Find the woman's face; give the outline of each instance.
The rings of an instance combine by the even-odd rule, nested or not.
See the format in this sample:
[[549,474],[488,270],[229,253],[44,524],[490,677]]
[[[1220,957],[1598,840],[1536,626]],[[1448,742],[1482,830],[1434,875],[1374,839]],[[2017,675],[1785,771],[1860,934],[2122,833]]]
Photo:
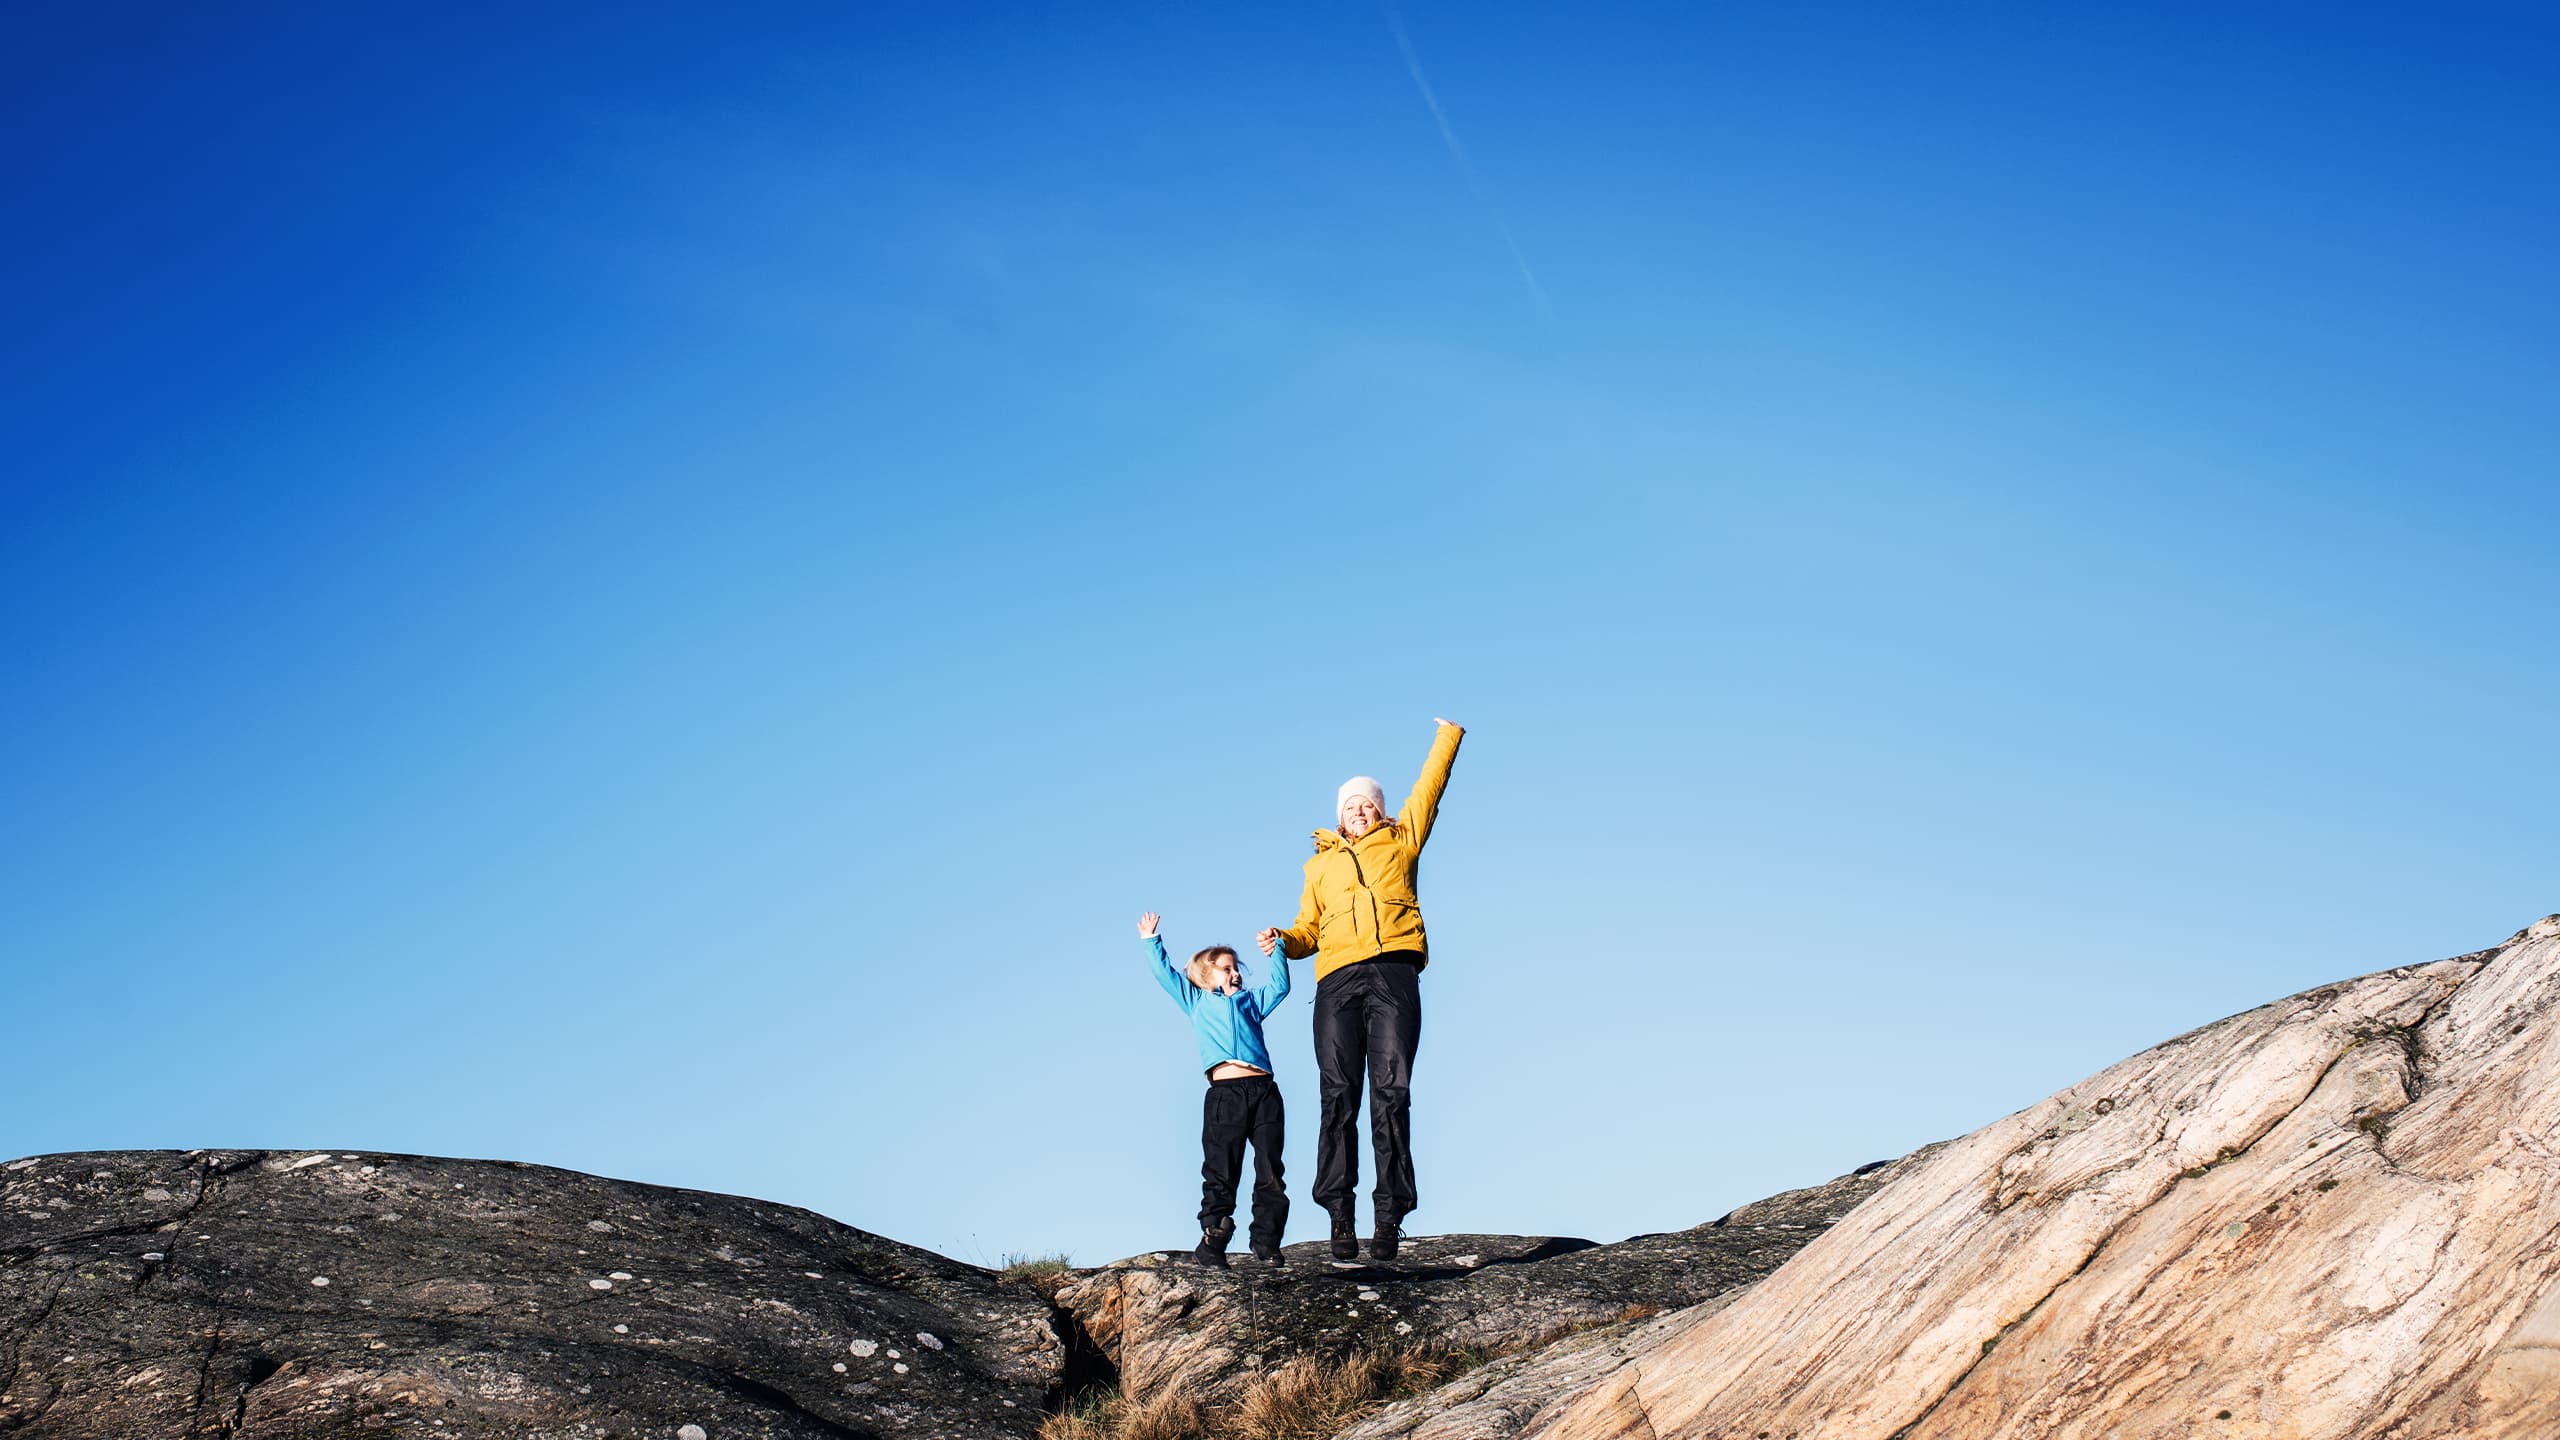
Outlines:
[[1382,822],[1385,818],[1382,810],[1375,800],[1362,793],[1346,801],[1342,808],[1342,831],[1349,838],[1357,839]]

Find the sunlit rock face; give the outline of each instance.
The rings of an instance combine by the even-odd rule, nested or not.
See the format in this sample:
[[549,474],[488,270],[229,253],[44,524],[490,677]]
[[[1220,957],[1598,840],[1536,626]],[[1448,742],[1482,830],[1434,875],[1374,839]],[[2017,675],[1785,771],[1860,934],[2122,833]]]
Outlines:
[[741,1198],[620,1182],[542,1167],[361,1152],[98,1152],[40,1157],[0,1165],[0,1433],[72,1440],[218,1435],[288,1440],[370,1433],[459,1436],[913,1437],[1031,1435],[1066,1356],[1046,1301],[985,1271],[793,1209]]
[[1926,1156],[1763,1282],[1738,1295],[1516,1366],[1499,1411],[1444,1397],[1377,1417],[1361,1435],[1537,1435],[1551,1440],[1763,1436],[1776,1440],[2143,1440],[2168,1436],[2541,1440],[2560,1435],[2560,915],[2490,951],[2330,985],[2183,1035]]

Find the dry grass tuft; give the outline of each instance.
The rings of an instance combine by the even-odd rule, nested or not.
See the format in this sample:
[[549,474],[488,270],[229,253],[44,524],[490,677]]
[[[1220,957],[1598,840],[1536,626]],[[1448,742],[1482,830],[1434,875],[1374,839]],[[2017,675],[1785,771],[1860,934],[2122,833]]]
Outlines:
[[1044,1423],[1040,1440],[1325,1440],[1392,1400],[1430,1390],[1482,1362],[1484,1357],[1469,1351],[1360,1351],[1334,1361],[1296,1356],[1261,1375],[1231,1404],[1208,1408],[1178,1395],[1160,1396],[1146,1405],[1132,1405],[1116,1393],[1106,1393]]
[[1065,1412],[1045,1419],[1039,1434],[1040,1440],[1197,1440],[1207,1434],[1199,1407],[1187,1397],[1172,1393],[1159,1395],[1146,1404],[1132,1404],[1116,1391],[1099,1392]]
[[999,1261],[998,1276],[999,1281],[1025,1280],[1063,1275],[1071,1269],[1071,1257],[1063,1253],[1040,1255],[1007,1251]]

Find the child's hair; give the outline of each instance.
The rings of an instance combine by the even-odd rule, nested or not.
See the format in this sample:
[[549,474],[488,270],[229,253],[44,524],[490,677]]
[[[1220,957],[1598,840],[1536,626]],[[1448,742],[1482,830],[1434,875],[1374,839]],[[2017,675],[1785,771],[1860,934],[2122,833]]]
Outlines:
[[1187,964],[1185,972],[1187,979],[1198,989],[1212,989],[1214,984],[1212,962],[1217,956],[1237,957],[1238,952],[1229,946],[1217,945],[1202,949],[1195,954]]

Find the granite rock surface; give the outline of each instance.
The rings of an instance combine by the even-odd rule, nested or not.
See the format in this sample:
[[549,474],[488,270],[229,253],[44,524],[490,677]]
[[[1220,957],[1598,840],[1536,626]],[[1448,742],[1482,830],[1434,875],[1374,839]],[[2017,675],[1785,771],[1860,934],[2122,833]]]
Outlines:
[[1335,1358],[1356,1349],[1444,1349],[1499,1356],[1589,1329],[1626,1324],[1662,1311],[1685,1308],[1758,1281],[1914,1163],[1909,1157],[1755,1203],[1707,1225],[1604,1245],[1573,1238],[1463,1234],[1407,1238],[1394,1264],[1334,1262],[1322,1242],[1287,1247],[1282,1270],[1200,1268],[1183,1252],[1148,1254],[1078,1275],[1056,1293],[1058,1302],[1116,1367],[1126,1394],[1143,1401],[1171,1387],[1210,1404],[1232,1397],[1262,1371],[1292,1357]]
[[2180,1036],[1925,1156],[1756,1287],[1641,1328],[1586,1342],[1576,1364],[1512,1375],[1505,1407],[1449,1396],[1381,1415],[1364,1434],[1534,1435],[1559,1440],[1767,1435],[1774,1440],[2349,1440],[2547,1440],[2560,1435],[2560,915],[2490,950],[2324,986]]
[[207,1436],[302,1440],[370,1433],[721,1440],[1032,1435],[1067,1355],[1047,1301],[988,1272],[784,1206],[524,1165],[351,1152],[206,1151],[60,1154],[0,1165],[0,1435],[90,1440]]

